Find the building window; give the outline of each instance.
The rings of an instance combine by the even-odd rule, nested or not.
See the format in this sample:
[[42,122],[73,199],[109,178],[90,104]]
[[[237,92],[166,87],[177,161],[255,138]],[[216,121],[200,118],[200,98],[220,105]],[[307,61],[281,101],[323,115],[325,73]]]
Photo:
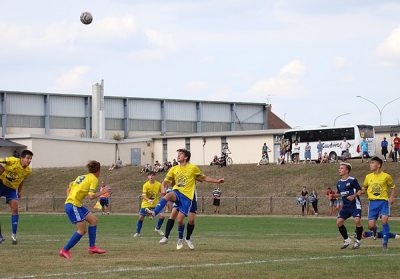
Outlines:
[[168,160],[168,150],[167,152],[168,147],[167,143],[167,139],[163,139],[162,141],[163,145],[163,156],[162,160],[163,162],[167,160]]
[[185,149],[190,151],[190,138],[185,138]]

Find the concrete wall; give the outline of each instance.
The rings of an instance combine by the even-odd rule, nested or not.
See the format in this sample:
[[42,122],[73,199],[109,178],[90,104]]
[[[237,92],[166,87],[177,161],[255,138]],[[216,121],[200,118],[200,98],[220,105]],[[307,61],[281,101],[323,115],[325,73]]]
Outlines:
[[268,147],[273,151],[269,153],[270,163],[275,161],[273,149],[273,140],[274,138],[272,134],[267,136],[248,136],[228,137],[227,141],[231,152],[230,157],[232,157],[234,164],[242,164],[257,163],[260,161],[262,154],[262,146],[265,141]]
[[[185,148],[185,140],[184,138],[180,138],[178,139],[168,139],[167,144],[168,160],[171,161],[178,156],[176,150],[180,149]],[[161,159],[163,158],[161,157],[160,157]],[[155,158],[156,160],[158,159],[156,158]]]
[[[261,149],[264,142],[266,142],[268,146],[272,151],[270,154],[270,161],[273,162],[275,161],[273,149],[274,147],[273,143],[274,137],[273,135],[265,135],[261,136],[243,136],[227,137],[229,148],[232,153],[231,156],[235,164],[241,164],[258,163],[261,158]],[[208,165],[213,159],[214,155],[221,156],[221,137],[210,137],[206,138],[206,142],[203,148],[203,138],[199,137],[195,137],[190,139],[190,148],[192,155],[191,162],[197,165]],[[171,160],[176,157],[176,150],[185,147],[185,138],[174,139],[168,138],[168,160]],[[154,144],[155,160],[161,160],[158,158],[162,158],[162,139],[155,139]]]
[[[81,137],[86,138],[86,130],[84,129],[50,129],[49,131],[49,135],[51,136],[55,136],[68,137],[77,138]],[[31,133],[34,134],[36,133]]]
[[[34,152],[34,157],[32,163],[32,167],[36,168],[43,167],[64,167],[83,166],[90,160],[97,160],[103,165],[110,165],[115,161],[116,143],[111,143],[84,141],[61,140],[36,138],[31,138],[29,139],[12,139],[12,141],[25,145]],[[140,148],[142,153],[142,164],[151,159],[151,155],[152,145],[148,146],[147,142],[138,142],[136,143],[119,143],[119,154],[123,164],[130,164],[131,160],[131,148]]]
[[162,158],[163,152],[163,146],[161,138],[160,140],[155,140],[153,143],[153,149],[152,153],[153,153],[150,161],[146,162],[143,163],[147,163],[152,164],[156,161],[154,160],[160,160],[155,158]]

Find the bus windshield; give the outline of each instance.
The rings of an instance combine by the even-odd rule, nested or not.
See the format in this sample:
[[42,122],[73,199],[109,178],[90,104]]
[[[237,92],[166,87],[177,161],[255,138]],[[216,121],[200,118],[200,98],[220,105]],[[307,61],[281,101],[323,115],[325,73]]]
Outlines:
[[374,136],[374,130],[373,126],[363,125],[358,125],[358,126],[360,133],[360,137],[363,138],[373,138]]

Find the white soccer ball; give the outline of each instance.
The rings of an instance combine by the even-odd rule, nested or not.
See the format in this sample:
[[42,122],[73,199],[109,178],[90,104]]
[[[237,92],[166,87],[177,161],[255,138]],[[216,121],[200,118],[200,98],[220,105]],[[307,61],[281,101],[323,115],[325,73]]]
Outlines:
[[92,14],[88,12],[83,12],[80,17],[81,22],[86,25],[90,24],[93,20]]

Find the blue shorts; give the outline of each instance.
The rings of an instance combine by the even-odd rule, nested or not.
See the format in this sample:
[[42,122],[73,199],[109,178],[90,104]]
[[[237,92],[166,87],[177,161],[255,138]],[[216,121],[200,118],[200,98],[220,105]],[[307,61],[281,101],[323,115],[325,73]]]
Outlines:
[[349,218],[350,217],[360,217],[361,219],[361,209],[354,208],[348,207],[343,207],[338,214],[337,218],[341,218],[345,220]]
[[[197,214],[198,205],[196,193],[194,196],[194,199],[192,200],[192,204],[189,211],[191,213]],[[178,208],[178,206],[175,202],[173,205],[173,208]]]
[[380,216],[384,215],[386,216],[390,216],[390,206],[388,201],[386,200],[372,200],[369,202],[368,219],[369,220],[377,220]]
[[109,205],[109,199],[105,197],[102,198],[101,197],[99,201],[101,206],[104,207],[106,206],[107,208]]
[[10,200],[19,200],[18,195],[18,191],[15,189],[10,188],[6,186],[1,182],[0,183],[0,197],[3,196],[6,198],[6,203],[9,203]]
[[177,190],[173,190],[174,193],[176,198],[175,205],[177,206],[175,206],[178,210],[178,211],[182,213],[187,217],[190,211],[192,204],[192,200],[191,200],[183,194]]
[[77,207],[74,205],[70,203],[66,203],[68,204],[65,204],[65,211],[70,220],[72,224],[75,224],[84,221],[86,217],[90,212],[89,210],[84,207]]
[[364,151],[362,152],[363,156],[363,157],[368,158],[370,157],[368,151]]
[[311,151],[305,151],[305,159],[311,159]]

